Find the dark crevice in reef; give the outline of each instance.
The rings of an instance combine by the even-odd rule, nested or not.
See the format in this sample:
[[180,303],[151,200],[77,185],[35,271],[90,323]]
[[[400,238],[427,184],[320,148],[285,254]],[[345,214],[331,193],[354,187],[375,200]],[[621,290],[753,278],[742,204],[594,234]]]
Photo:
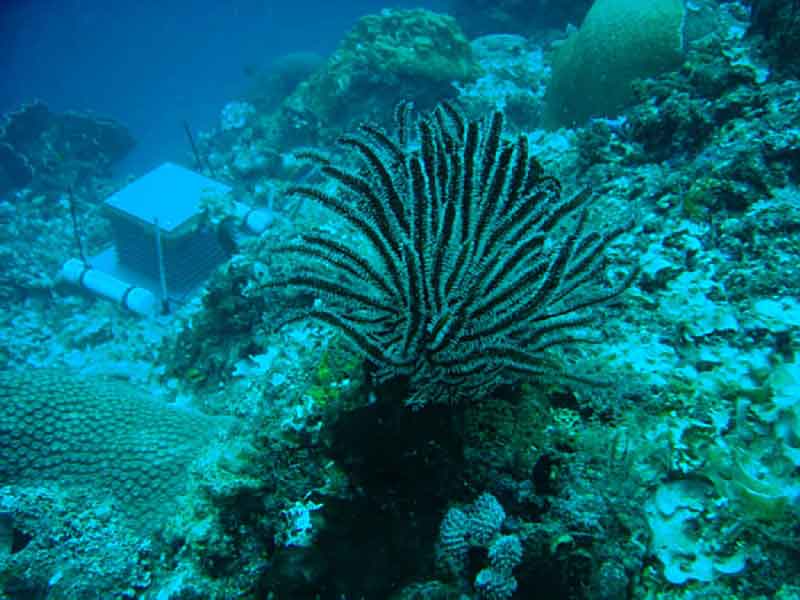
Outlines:
[[420,576],[433,575],[434,547],[440,522],[448,504],[463,494],[463,454],[459,410],[450,406],[432,405],[415,412],[393,398],[386,397],[381,401],[344,413],[331,428],[330,455],[348,475],[354,497],[344,499],[324,498],[321,511],[322,523],[312,548],[304,550],[300,559],[304,566],[312,565],[313,575],[306,569],[284,579],[279,595],[289,593],[295,598],[313,597],[318,594],[322,598],[386,598]]

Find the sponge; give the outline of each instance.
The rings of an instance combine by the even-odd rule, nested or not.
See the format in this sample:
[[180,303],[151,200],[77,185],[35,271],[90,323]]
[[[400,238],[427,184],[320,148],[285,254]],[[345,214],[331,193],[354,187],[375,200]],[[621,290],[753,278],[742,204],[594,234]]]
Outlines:
[[31,369],[0,372],[0,485],[56,485],[65,490],[77,488],[95,495],[100,500],[110,496],[123,515],[135,519],[138,527],[154,522],[153,515],[165,514],[170,508],[169,500],[179,494],[186,479],[188,467],[226,421],[194,412],[178,409],[147,396],[126,382],[108,379],[85,379],[68,371]]
[[614,117],[633,100],[631,83],[636,79],[654,76],[677,68],[682,64],[684,56],[684,28],[686,11],[683,0],[596,0],[578,31],[572,34],[556,51],[552,64],[552,79],[547,92],[543,124],[550,128],[583,124],[590,117]]

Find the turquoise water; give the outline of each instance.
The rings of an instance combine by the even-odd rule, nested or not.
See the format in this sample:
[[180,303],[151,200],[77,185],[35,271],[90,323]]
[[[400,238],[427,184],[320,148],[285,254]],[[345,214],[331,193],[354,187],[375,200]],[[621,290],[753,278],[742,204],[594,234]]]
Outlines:
[[559,3],[446,0],[427,3],[140,3],[3,2],[0,14],[0,599],[478,599],[799,598],[800,366],[798,362],[800,221],[800,9],[791,1],[577,0]]

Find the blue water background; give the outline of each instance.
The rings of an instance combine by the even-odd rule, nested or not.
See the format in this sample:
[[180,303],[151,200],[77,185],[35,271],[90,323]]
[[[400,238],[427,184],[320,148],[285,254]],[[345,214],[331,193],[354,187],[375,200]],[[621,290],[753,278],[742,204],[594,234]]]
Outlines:
[[201,0],[197,1],[0,0],[0,112],[4,113],[34,99],[42,99],[53,111],[88,110],[117,119],[130,128],[139,144],[117,170],[121,173],[140,173],[168,159],[183,158],[189,150],[182,123],[186,119],[195,130],[213,127],[224,104],[246,92],[248,81],[243,69],[248,66],[267,68],[273,59],[290,52],[311,51],[328,55],[360,16],[389,7],[403,8],[421,6],[444,11],[447,0],[430,0],[426,2],[362,0],[336,1]]

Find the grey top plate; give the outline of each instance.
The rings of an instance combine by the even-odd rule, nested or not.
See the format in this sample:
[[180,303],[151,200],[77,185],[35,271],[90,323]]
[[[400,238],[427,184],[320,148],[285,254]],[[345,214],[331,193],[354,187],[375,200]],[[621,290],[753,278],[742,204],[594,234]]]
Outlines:
[[201,198],[206,194],[223,194],[232,190],[229,186],[172,163],[164,163],[114,194],[106,200],[106,204],[147,224],[154,225],[157,219],[161,231],[172,232],[198,214],[201,209]]

